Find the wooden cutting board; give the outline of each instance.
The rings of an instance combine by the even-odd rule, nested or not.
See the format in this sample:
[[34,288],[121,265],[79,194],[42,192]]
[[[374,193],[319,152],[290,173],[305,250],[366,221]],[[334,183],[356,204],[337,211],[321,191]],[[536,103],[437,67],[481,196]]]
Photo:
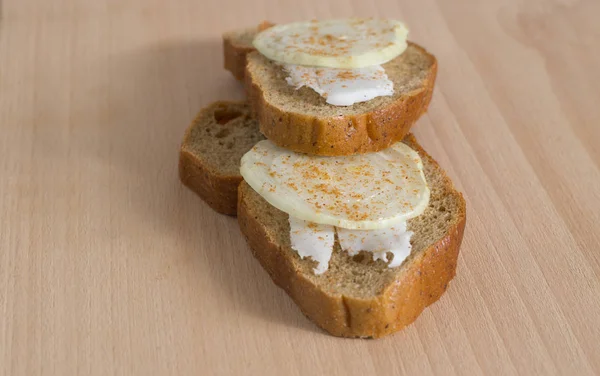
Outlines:
[[[306,0],[288,3],[272,0],[128,0],[5,0],[2,6],[0,38],[0,375],[191,375],[385,375],[390,374],[485,375],[591,375],[600,373],[600,53],[600,2],[595,0],[413,1]],[[177,180],[178,147],[186,127],[201,107],[217,99],[243,99],[242,87],[222,68],[221,33],[267,19],[277,22],[353,15],[398,18],[410,24],[411,39],[427,47],[440,59],[438,80],[431,108],[414,129],[419,140],[450,174],[468,202],[468,221],[456,277],[445,295],[406,330],[381,340],[352,340],[329,337],[307,320],[285,294],[274,286],[250,253],[233,219],[215,214]]]

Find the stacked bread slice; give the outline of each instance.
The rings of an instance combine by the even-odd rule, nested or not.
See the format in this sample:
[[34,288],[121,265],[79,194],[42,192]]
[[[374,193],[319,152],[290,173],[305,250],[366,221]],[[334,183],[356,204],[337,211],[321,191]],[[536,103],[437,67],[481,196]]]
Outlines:
[[[252,42],[256,34],[270,27],[268,22],[256,28],[224,35],[225,67],[246,84],[248,103],[218,102],[203,109],[186,133],[180,150],[180,176],[182,181],[218,212],[237,216],[241,229],[254,255],[276,284],[287,292],[305,315],[330,334],[347,337],[377,338],[399,330],[414,321],[425,307],[439,299],[454,276],[466,218],[465,201],[442,169],[409,132],[412,125],[427,108],[432,94],[437,67],[436,58],[416,44],[408,42],[405,51],[382,65],[394,87],[394,93],[343,107],[327,104],[324,97],[308,86],[297,88],[289,84],[282,66],[254,49]],[[377,257],[367,251],[350,252],[342,247],[337,231],[332,239],[332,249],[324,270],[316,271],[322,264],[297,248],[290,227],[294,222],[289,213],[273,205],[272,197],[245,181],[240,172],[241,158],[258,150],[255,145],[266,138],[275,150],[302,158],[335,158],[342,162],[347,158],[360,161],[363,155],[386,152],[401,142],[416,153],[421,162],[422,173],[430,192],[423,212],[405,221],[406,231],[411,233],[408,255],[393,268],[385,255]]]

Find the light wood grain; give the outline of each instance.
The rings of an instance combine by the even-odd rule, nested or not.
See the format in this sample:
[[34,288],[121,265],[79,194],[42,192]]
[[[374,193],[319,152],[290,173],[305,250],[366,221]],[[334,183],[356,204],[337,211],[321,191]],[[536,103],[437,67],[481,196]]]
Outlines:
[[[387,374],[456,375],[495,374],[600,375],[600,71],[600,2],[595,0],[413,1],[305,0],[284,5],[275,0],[128,0],[3,0],[0,33],[0,375],[146,375],[161,374],[360,375]],[[218,99],[242,99],[242,88],[223,70],[219,36],[223,32],[266,19],[277,22],[348,15],[383,16],[407,20],[412,38],[436,54],[441,66],[431,110],[415,126],[415,134],[464,192],[468,205],[468,220],[457,275],[444,297],[403,332],[377,341],[345,340],[327,336],[306,319],[283,292],[275,287],[250,253],[233,219],[215,214],[177,180],[178,148],[183,132],[200,107]]]

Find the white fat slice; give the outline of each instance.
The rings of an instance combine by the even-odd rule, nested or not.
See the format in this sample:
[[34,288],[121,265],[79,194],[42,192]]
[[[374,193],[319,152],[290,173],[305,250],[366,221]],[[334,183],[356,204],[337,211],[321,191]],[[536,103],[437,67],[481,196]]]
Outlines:
[[352,229],[383,229],[393,227],[421,214],[428,205],[430,193],[423,171],[423,165],[418,153],[402,142],[397,143],[380,152],[340,157],[322,157],[296,153],[277,146],[270,141],[266,140],[260,142],[242,157],[240,172],[246,182],[273,206],[295,218],[317,223]]
[[358,103],[368,101],[377,97],[384,96],[390,96],[394,94],[394,88],[393,83],[388,77],[381,65],[377,65],[361,68],[349,69],[324,68],[287,64],[282,66],[288,75],[286,79],[288,84],[298,89],[304,86],[311,88],[325,99],[328,104],[339,106],[348,106]]
[[319,264],[313,271],[318,275],[324,273],[328,268],[328,264],[332,254],[335,238],[335,231],[333,226],[314,223],[291,217],[289,216],[291,248],[298,252],[299,256],[303,259],[308,256]]
[[406,230],[406,222],[405,222],[386,229],[368,230],[353,230],[341,228],[336,228],[338,238],[341,248],[351,256],[355,255],[362,251],[372,252],[374,261],[380,259],[388,263],[387,252],[392,253],[393,257],[388,267],[392,268],[400,266],[405,259],[410,255],[411,249],[410,239],[413,233]]

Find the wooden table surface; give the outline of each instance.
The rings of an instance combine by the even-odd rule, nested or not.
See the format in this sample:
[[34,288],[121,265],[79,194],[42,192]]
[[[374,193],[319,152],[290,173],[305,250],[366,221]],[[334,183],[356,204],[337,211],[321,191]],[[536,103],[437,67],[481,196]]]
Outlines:
[[[583,375],[600,374],[600,51],[599,0],[410,1],[304,0],[282,5],[283,1],[203,0],[3,0],[0,35],[0,375],[241,375],[356,375],[413,374]],[[178,147],[186,127],[201,107],[217,99],[243,99],[242,87],[222,68],[220,33],[268,19],[276,22],[350,16],[383,16],[405,20],[411,27],[411,38],[429,48],[439,59],[439,77],[430,110],[414,127],[418,139],[449,173],[468,201],[468,220],[456,277],[445,295],[406,330],[380,340],[351,340],[329,337],[306,319],[282,290],[276,288],[252,256],[233,218],[217,215],[178,182]]]

